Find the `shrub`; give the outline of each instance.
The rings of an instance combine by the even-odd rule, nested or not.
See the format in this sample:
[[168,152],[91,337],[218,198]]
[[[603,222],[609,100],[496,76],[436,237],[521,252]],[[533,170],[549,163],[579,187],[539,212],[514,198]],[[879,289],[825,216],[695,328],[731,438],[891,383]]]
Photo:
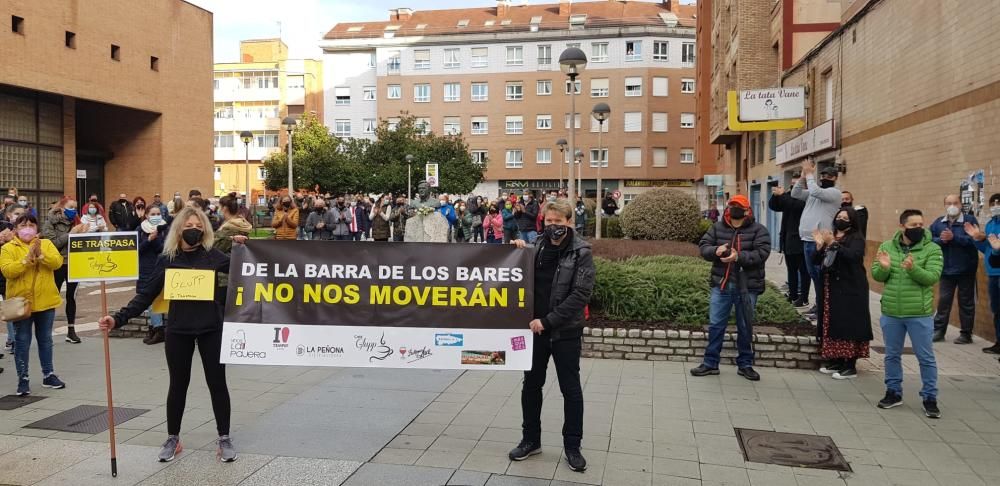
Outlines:
[[698,223],[697,233],[691,241],[697,245],[700,241],[700,240],[705,233],[711,228],[714,223],[712,221],[705,219],[700,219]]
[[[619,239],[625,237],[621,227],[620,218],[617,216],[609,217],[603,214],[601,219],[602,225],[602,238]],[[588,219],[586,224],[587,234],[588,237],[596,236],[596,215]]]
[[698,224],[701,219],[700,208],[695,198],[678,190],[661,188],[639,195],[624,208],[621,217],[621,223],[624,234],[631,239],[644,240],[659,240],[692,241],[698,232]]
[[[616,262],[599,258],[595,260],[597,272],[592,301],[593,309],[614,320],[655,322],[662,321],[678,324],[700,326],[706,324],[708,320],[710,263],[696,258],[666,255],[649,257],[636,257]],[[796,323],[801,319],[795,309],[773,287],[769,286],[758,300],[755,322],[781,325]]]
[[594,256],[614,261],[640,256],[676,255],[700,258],[700,254],[697,246],[686,242],[639,240],[596,240],[590,239]]

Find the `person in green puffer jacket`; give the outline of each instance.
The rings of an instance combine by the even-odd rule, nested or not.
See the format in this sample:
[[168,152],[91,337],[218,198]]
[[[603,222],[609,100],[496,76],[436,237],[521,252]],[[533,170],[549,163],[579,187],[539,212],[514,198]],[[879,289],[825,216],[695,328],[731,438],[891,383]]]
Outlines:
[[939,281],[943,268],[943,256],[941,248],[932,241],[931,233],[924,225],[923,215],[919,210],[909,209],[900,214],[900,228],[892,239],[881,244],[871,267],[872,277],[885,285],[881,300],[882,315],[880,320],[885,346],[885,373],[886,395],[878,404],[879,408],[888,409],[902,404],[902,389],[903,373],[901,363],[901,355],[906,336],[909,335],[913,350],[918,360],[923,387],[920,392],[925,415],[930,418],[940,418],[940,412],[937,405],[937,367],[932,345],[933,333],[934,296],[933,287]]

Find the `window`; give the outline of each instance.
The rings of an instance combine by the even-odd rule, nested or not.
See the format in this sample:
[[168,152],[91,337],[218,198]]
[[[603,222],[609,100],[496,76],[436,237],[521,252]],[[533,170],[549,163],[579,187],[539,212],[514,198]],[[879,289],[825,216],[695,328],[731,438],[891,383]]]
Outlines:
[[[577,95],[581,94],[582,88],[582,80],[575,80],[575,94]],[[565,94],[570,94],[570,81],[566,79],[565,84]]]
[[430,102],[430,84],[414,84],[414,102]]
[[461,64],[460,61],[460,50],[456,48],[452,49],[444,49],[444,68],[459,68]]
[[461,133],[461,121],[460,117],[444,117],[444,128],[443,132],[447,135],[456,135]]
[[552,49],[551,45],[537,45],[537,63],[540,65],[552,65]]
[[460,101],[461,95],[460,96],[461,88],[460,83],[444,83],[444,102],[456,102]]
[[610,125],[610,121],[606,120],[603,124],[603,129],[601,123],[596,119],[592,116],[590,116],[590,132],[594,133],[598,132],[599,128],[602,128],[602,133],[608,133]]
[[523,65],[523,46],[508,46],[506,49],[506,65],[511,66],[518,66]]
[[591,90],[590,95],[595,98],[602,97],[609,97],[609,81],[606,77],[601,79],[591,79]]
[[642,77],[625,77],[625,97],[633,97],[642,96]]
[[511,135],[518,135],[523,134],[523,116],[506,116],[506,134]]
[[829,120],[833,118],[834,104],[834,86],[832,72],[825,74],[823,79],[824,83],[824,90],[825,94],[824,98],[825,102],[825,119]]
[[396,117],[392,118],[387,119],[387,127],[389,131],[396,131],[400,122],[400,118]]
[[484,135],[488,134],[488,117],[484,116],[477,116],[471,118],[471,135]]
[[636,195],[637,194],[628,193],[624,193],[626,194],[622,194],[622,207],[626,206],[635,199]]
[[76,35],[74,32],[66,31],[65,34],[65,45],[67,48],[76,49]]
[[552,127],[552,119],[551,115],[537,115],[536,120],[536,129],[541,130],[550,130]]
[[351,98],[350,91],[350,87],[335,87],[335,105],[350,105]]
[[401,99],[401,86],[397,84],[391,84],[387,86],[387,99]]
[[414,69],[419,70],[430,69],[430,50],[413,50],[414,58]]
[[552,80],[538,80],[536,83],[536,94],[540,96],[546,96],[552,94]]
[[625,41],[625,62],[638,61],[642,60],[642,41]]
[[375,51],[368,54],[370,55],[369,56],[368,67],[372,68],[376,67],[376,60],[377,60]]
[[668,96],[668,78],[664,77],[653,77],[653,91],[652,95],[655,97],[663,97]]
[[[577,113],[575,117],[575,128],[578,129],[581,127],[581,122],[582,118],[580,113]],[[565,128],[569,129],[570,127],[570,116],[567,112],[567,114],[565,114]]]
[[655,113],[655,111],[652,115],[652,132],[668,132],[668,117],[667,113]]
[[695,124],[695,115],[692,113],[681,113],[680,124],[681,128],[694,128]]
[[488,64],[488,48],[484,47],[479,48],[471,48],[471,65],[473,68],[480,67],[486,67]]
[[777,138],[776,133],[777,132],[772,130],[769,135],[770,140],[769,149],[769,156],[770,160],[774,160],[776,157]]
[[154,71],[159,71],[159,58],[151,55],[150,60],[150,69]]
[[17,16],[11,16],[11,29],[13,33],[24,35],[24,18]]
[[389,56],[387,60],[387,71],[390,73],[398,73],[400,70],[401,64],[399,51],[390,51]]
[[626,147],[624,153],[624,167],[642,167],[642,149],[637,147]]
[[363,89],[363,101],[376,101],[376,86],[364,86]]
[[695,156],[694,149],[688,148],[682,148],[680,151],[680,163],[685,164],[691,164],[695,163]]
[[551,164],[552,160],[552,150],[549,148],[540,148],[536,150],[536,164]]
[[[277,131],[267,131],[269,132],[257,133],[255,138],[256,138],[257,147],[262,148],[274,148],[278,147],[278,135]],[[349,127],[349,120],[348,122],[348,129]]]
[[457,26],[457,27],[462,28],[467,27],[469,24],[469,19],[462,19],[458,21]]
[[482,166],[486,165],[488,161],[488,150],[472,150],[471,153],[473,163]]
[[221,167],[219,166],[215,166],[214,169],[214,179],[217,180],[221,180]]
[[695,80],[690,78],[682,78],[681,83],[681,93],[695,93]]
[[578,30],[584,28],[587,15],[585,14],[575,14],[569,16],[570,30]]
[[286,77],[286,87],[289,89],[303,89],[305,85],[304,84],[304,75],[290,75]]
[[368,134],[374,134],[376,130],[377,124],[377,119],[363,119],[363,133]]
[[111,59],[116,61],[120,61],[120,47],[116,45],[111,45]]
[[495,20],[485,20],[484,22],[484,26],[489,27],[494,26],[495,24]]
[[523,154],[522,150],[518,149],[510,149],[506,151],[506,168],[523,168]]
[[669,61],[669,42],[665,41],[653,41],[653,61]]
[[642,112],[626,112],[624,115],[624,132],[642,132]]
[[608,167],[608,148],[599,149],[590,149],[590,166],[595,168],[599,165],[603,168]]
[[652,163],[653,167],[667,167],[667,149],[662,147],[652,149],[653,159]]
[[695,43],[682,43],[682,63],[686,65],[693,65],[695,62]]
[[523,84],[520,82],[508,82],[506,85],[506,100],[511,101],[523,100]]
[[351,120],[337,119],[339,120],[335,120],[334,135],[338,137],[349,137],[351,134]]
[[419,134],[428,135],[431,131],[431,125],[430,118],[422,117],[417,117],[414,124],[415,128]]
[[232,148],[234,145],[234,135],[231,133],[224,133],[216,132],[214,135],[214,148]]
[[215,118],[222,119],[232,119],[234,114],[233,103],[221,103],[217,102],[214,106],[215,109],[214,114]]
[[474,82],[471,86],[471,97],[472,101],[488,101],[488,83],[482,82]]
[[257,169],[257,174],[258,180],[265,180],[267,176],[267,172],[265,168],[262,166],[258,166]]
[[600,43],[592,43],[591,45],[592,49],[591,62],[608,62],[608,42],[602,42]]

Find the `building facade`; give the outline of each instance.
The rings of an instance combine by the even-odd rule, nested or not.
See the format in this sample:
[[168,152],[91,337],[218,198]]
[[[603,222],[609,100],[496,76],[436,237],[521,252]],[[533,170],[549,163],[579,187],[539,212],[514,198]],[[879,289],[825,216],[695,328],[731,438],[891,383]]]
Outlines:
[[[486,181],[475,192],[492,195],[513,190],[547,190],[559,188],[569,169],[569,154],[560,152],[555,140],[568,137],[570,123],[576,128],[576,148],[584,154],[581,167],[583,192],[591,198],[597,194],[596,173],[600,163],[605,190],[620,190],[625,200],[654,186],[694,187],[701,174],[694,154],[695,78],[694,8],[673,3],[613,2],[562,2],[557,4],[513,6],[502,0],[495,7],[430,11],[392,10],[388,21],[338,24],[323,38],[326,123],[336,135],[344,137],[374,137],[375,127],[383,120],[391,126],[404,112],[414,116],[431,132],[463,135],[475,160],[487,165]],[[569,80],[559,69],[558,56],[569,46],[580,47],[588,56],[587,68],[576,82],[576,115],[571,123]],[[594,104],[606,102],[613,110],[598,139],[598,124],[590,114]]]
[[[320,60],[288,59],[288,47],[279,39],[257,39],[240,41],[240,63],[216,63],[214,75],[214,174],[213,193],[218,196],[231,192],[245,194],[249,188],[251,201],[258,205],[266,204],[265,177],[262,161],[268,156],[286,146],[287,134],[281,123],[284,117],[300,118],[307,112],[323,120],[323,74]],[[240,135],[244,130],[252,133],[251,141],[245,144]]]
[[170,193],[195,188],[208,189],[211,180],[210,101],[212,13],[179,0],[149,2],[56,0],[45,2],[11,0],[0,3],[0,15],[5,16],[0,38],[0,188],[17,187],[36,207],[45,208],[64,194],[82,198],[95,193],[103,201],[121,192],[150,198],[154,192]]

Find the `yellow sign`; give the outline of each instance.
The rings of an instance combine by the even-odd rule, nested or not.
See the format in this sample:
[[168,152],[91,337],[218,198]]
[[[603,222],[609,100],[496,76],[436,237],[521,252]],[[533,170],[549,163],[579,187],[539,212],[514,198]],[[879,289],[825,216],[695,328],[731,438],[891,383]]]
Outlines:
[[739,119],[739,100],[737,91],[728,91],[728,121],[729,129],[733,131],[761,131],[784,130],[798,130],[805,126],[805,122],[800,119],[792,119],[758,122],[741,122]]
[[204,301],[210,301],[214,299],[215,287],[215,272],[211,270],[181,269],[167,269],[165,274],[164,287],[163,291],[165,300]]
[[164,314],[168,312],[169,308],[169,304],[164,298],[164,294],[161,290],[161,292],[156,298],[151,306],[151,313],[156,314]]
[[138,241],[136,232],[108,232],[104,233],[92,233],[68,234],[68,281],[75,282],[125,281],[137,279],[139,274],[138,255]]

